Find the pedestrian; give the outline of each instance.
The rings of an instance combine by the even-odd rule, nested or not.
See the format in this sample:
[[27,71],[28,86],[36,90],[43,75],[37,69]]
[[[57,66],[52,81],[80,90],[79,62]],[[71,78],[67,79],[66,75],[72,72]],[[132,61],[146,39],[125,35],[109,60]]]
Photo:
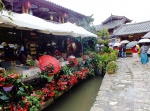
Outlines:
[[144,64],[145,64],[150,61],[149,60],[147,53],[148,49],[148,45],[147,47],[145,43],[143,43],[141,47],[140,53],[141,59],[141,63]]
[[131,48],[132,53],[133,61],[137,62],[139,59],[138,53],[138,49],[136,45]]
[[122,57],[122,45],[120,45],[119,48],[119,57]]
[[126,58],[126,47],[125,43],[122,47],[122,57],[125,58]]

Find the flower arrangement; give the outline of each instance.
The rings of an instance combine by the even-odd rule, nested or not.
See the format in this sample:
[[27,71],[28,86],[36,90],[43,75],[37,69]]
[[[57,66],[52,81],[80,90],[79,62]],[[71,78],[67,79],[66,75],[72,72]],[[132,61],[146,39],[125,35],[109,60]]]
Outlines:
[[78,61],[77,58],[69,58],[68,61],[70,67],[74,67],[78,65]]
[[46,66],[45,67],[45,72],[50,73],[54,73],[54,68],[55,68],[53,64],[51,63],[50,63]]
[[2,74],[0,74],[0,86],[7,86],[11,85],[12,87],[12,83],[13,84],[21,77],[18,73],[14,72],[6,72]]

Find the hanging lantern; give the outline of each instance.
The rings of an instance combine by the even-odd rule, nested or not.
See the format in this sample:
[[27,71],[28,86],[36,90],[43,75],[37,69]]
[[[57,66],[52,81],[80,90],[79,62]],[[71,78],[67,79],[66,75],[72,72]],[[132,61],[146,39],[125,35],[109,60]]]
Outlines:
[[28,1],[26,1],[25,4],[25,8],[29,9],[31,6],[30,2]]

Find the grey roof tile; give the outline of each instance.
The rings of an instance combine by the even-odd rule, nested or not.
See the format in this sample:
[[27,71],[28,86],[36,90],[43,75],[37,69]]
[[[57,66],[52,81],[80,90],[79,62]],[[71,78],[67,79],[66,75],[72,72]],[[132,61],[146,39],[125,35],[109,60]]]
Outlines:
[[95,26],[97,32],[98,31],[99,31],[103,29],[104,28],[110,29],[120,26],[122,24],[122,20],[117,20],[110,22],[106,24],[103,24]]
[[150,31],[150,21],[146,21],[144,22],[135,23],[129,24],[125,24],[121,26],[116,30],[114,31],[113,35],[126,35],[130,34],[141,33]]

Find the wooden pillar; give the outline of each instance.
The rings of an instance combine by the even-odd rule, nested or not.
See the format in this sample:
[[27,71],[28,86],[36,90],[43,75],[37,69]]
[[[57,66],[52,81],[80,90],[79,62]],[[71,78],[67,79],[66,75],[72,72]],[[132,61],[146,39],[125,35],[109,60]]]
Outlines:
[[22,6],[22,13],[25,13],[25,8],[23,3]]
[[61,23],[61,16],[59,14],[59,23]]
[[64,16],[62,16],[62,23],[64,23]]

